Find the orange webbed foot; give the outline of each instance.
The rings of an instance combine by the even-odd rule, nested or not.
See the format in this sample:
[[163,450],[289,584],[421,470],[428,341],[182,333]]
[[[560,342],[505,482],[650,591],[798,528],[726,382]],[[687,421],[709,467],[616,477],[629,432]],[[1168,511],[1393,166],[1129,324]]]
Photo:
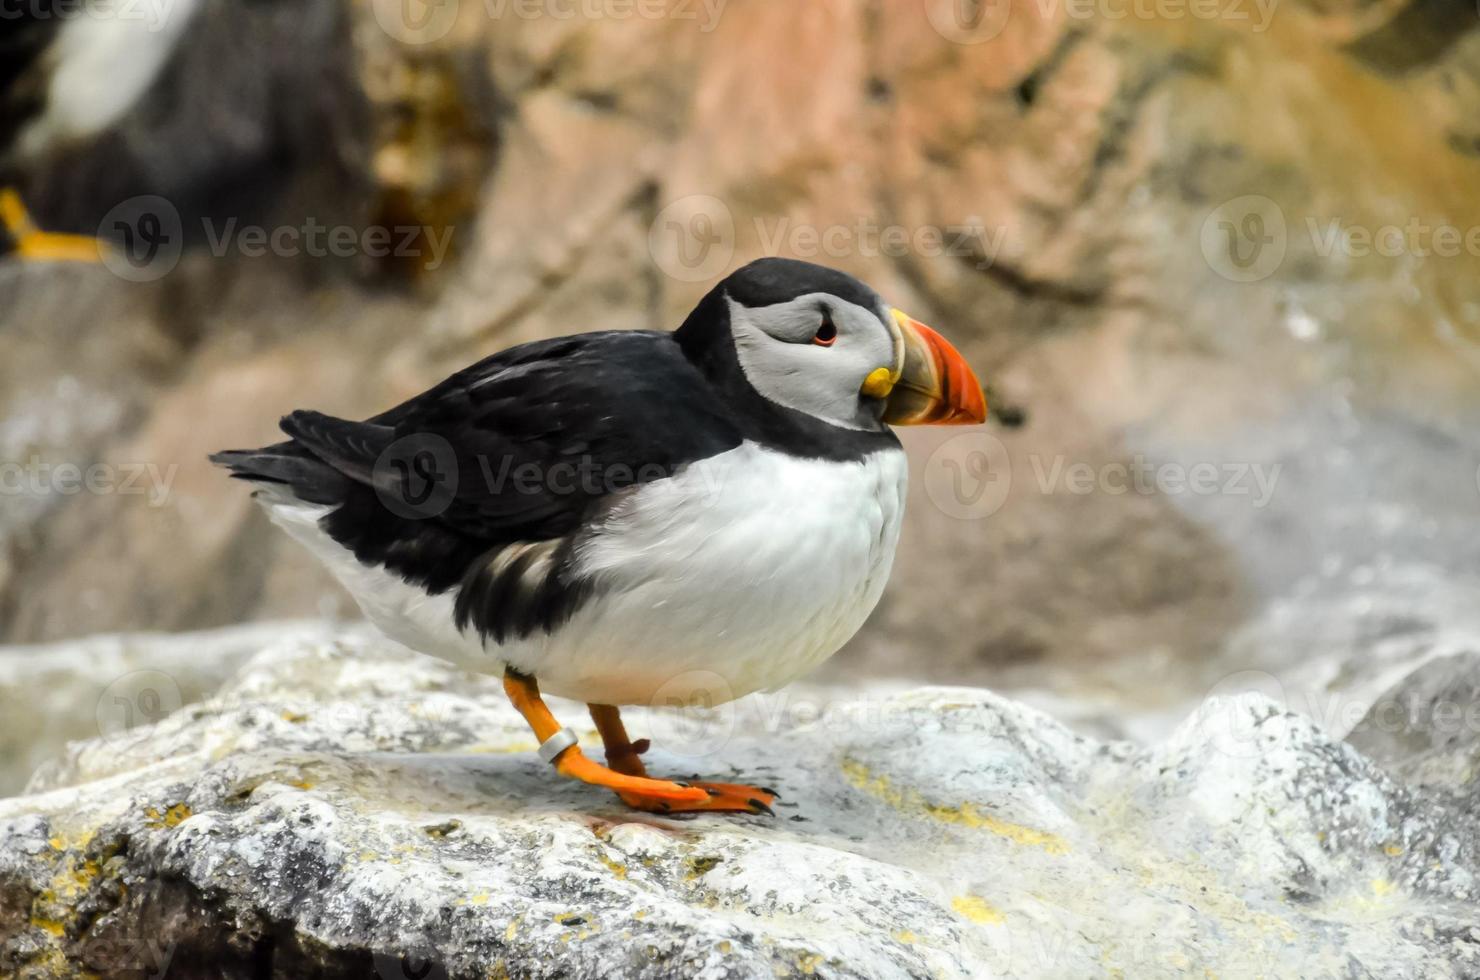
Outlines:
[[[775,815],[770,806],[780,797],[773,790],[742,784],[702,781],[696,776],[680,784],[704,790],[706,798],[677,801],[639,792],[618,791],[618,795],[628,806],[648,812],[667,814],[710,812],[723,813],[731,812]],[[651,747],[648,739],[630,740],[616,706],[592,704],[589,709],[604,743],[608,765],[615,771],[634,776],[646,777],[646,770],[640,758]]]
[[774,816],[772,805],[779,797],[774,791],[749,785],[702,781],[695,781],[686,784],[707,793],[706,799],[675,801],[656,798],[639,793],[618,792],[619,796],[626,805],[642,811],[664,814],[678,814],[712,812],[719,813],[747,813]]

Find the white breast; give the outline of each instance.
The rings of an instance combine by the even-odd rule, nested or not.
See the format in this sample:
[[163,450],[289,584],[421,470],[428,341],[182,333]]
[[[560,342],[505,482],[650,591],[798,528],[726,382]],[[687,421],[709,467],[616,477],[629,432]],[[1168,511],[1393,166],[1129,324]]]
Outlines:
[[432,597],[381,569],[364,567],[316,526],[327,509],[267,502],[274,520],[316,551],[383,632],[415,649],[479,671],[499,672],[506,663],[534,676],[548,693],[596,703],[649,704],[699,696],[718,702],[783,685],[832,655],[857,631],[876,604],[889,577],[903,513],[907,473],[905,453],[894,447],[852,462],[799,459],[748,443],[629,493],[580,544],[576,573],[594,579],[594,595],[551,635],[539,634],[501,646],[483,643],[453,627],[451,594]]
[[563,629],[534,648],[510,647],[505,653],[515,666],[532,671],[553,694],[612,703],[645,703],[705,690],[715,701],[781,686],[833,654],[854,634],[877,603],[889,575],[903,512],[907,471],[904,452],[896,447],[851,463],[800,459],[747,444],[687,468],[680,476],[645,486],[617,508],[578,553],[579,572],[595,578],[598,598],[584,606]]

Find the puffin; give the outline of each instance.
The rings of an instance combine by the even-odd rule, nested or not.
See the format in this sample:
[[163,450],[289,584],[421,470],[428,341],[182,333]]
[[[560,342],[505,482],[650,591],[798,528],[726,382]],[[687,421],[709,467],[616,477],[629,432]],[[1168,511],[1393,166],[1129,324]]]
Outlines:
[[[659,813],[770,812],[778,793],[756,785],[651,777],[641,758],[650,741],[630,739],[619,714],[622,706],[726,701],[783,686],[831,656],[858,630],[878,601],[889,576],[905,507],[907,459],[893,426],[982,424],[988,416],[983,388],[959,351],[932,329],[888,304],[870,287],[842,271],[786,258],[763,258],[742,267],[713,287],[675,331],[598,331],[521,344],[481,360],[396,407],[359,422],[301,409],[280,419],[287,440],[259,449],[220,451],[209,458],[251,485],[272,521],[323,561],[380,631],[412,649],[478,672],[501,674],[504,690],[539,740],[538,755],[562,776],[609,789],[633,809]],[[542,700],[542,692],[585,702],[603,744],[605,764],[589,756]]]
[[147,93],[175,53],[201,0],[139,0],[130,3],[68,2],[61,0],[31,0],[6,8],[4,33],[0,35],[0,227],[8,249],[23,259],[50,261],[99,261],[101,242],[88,236],[45,231],[37,227],[17,190],[24,172],[46,166],[53,156],[101,135],[122,119]]

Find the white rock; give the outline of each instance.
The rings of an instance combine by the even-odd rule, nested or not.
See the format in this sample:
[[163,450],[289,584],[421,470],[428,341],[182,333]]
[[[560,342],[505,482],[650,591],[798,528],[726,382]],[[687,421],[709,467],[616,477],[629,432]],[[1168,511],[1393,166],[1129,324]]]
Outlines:
[[[1312,723],[1254,695],[1213,701],[1154,748],[1091,741],[1034,711],[984,691],[945,688],[828,703],[820,717],[780,694],[708,713],[697,725],[658,712],[628,711],[631,730],[657,735],[649,763],[657,773],[744,776],[784,794],[778,817],[659,818],[627,811],[605,792],[559,779],[533,755],[533,740],[492,679],[467,676],[353,632],[333,641],[298,635],[261,651],[215,698],[114,738],[75,743],[18,798],[0,802],[0,972],[30,975],[211,970],[213,975],[354,976],[721,977],[1262,976],[1474,976],[1480,968],[1475,898],[1477,823],[1443,792],[1407,789]],[[598,754],[581,706],[555,702],[556,711]]]

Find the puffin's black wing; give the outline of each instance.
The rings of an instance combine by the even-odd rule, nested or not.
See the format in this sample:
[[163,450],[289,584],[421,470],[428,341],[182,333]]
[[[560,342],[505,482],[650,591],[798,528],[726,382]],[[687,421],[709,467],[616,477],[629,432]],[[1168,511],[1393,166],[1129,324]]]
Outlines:
[[[596,502],[625,487],[670,476],[686,464],[736,447],[741,436],[712,389],[668,333],[609,331],[523,345],[484,360],[416,398],[368,421],[415,445],[422,435],[434,450],[442,439],[454,455],[460,480],[443,522],[465,533],[496,539],[539,540],[567,533],[580,525]],[[368,449],[379,449],[379,435],[367,434]]]
[[676,473],[686,464],[732,449],[742,440],[706,381],[684,356],[670,333],[624,332],[595,333],[523,345],[490,357],[392,410],[358,423],[307,411],[293,412],[281,422],[292,441],[255,451],[218,453],[212,458],[246,480],[288,486],[303,501],[340,505],[320,522],[324,530],[366,564],[381,565],[436,594],[459,586],[456,606],[459,625],[471,623],[496,640],[559,624],[580,602],[585,587],[570,574],[574,534],[615,494]]

